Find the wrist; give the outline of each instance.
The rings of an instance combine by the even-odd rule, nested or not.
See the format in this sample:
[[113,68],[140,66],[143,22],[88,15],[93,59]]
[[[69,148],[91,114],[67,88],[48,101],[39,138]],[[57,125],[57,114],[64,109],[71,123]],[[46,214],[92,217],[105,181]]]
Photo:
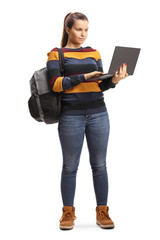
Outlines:
[[89,79],[87,78],[87,74],[84,74],[84,75],[85,80]]
[[114,76],[113,78],[112,76],[112,83],[116,84],[120,81],[115,80]]

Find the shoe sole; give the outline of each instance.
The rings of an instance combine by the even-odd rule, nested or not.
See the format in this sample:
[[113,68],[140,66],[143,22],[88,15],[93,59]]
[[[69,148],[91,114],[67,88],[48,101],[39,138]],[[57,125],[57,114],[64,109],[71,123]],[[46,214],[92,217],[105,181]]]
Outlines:
[[114,225],[102,225],[98,222],[96,222],[97,224],[98,225],[102,228],[108,229],[112,229],[116,226]]
[[60,229],[63,230],[68,230],[73,229],[73,226],[60,226]]

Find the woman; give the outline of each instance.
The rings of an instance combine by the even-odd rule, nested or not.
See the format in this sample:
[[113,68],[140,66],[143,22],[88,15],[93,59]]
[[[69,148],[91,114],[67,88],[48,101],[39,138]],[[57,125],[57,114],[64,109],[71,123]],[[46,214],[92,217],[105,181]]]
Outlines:
[[64,55],[64,62],[65,76],[61,78],[58,52],[57,47],[48,53],[47,69],[49,74],[49,82],[54,92],[59,92],[63,91],[62,104],[62,111],[59,122],[58,129],[63,156],[63,165],[61,179],[61,191],[63,203],[63,214],[60,220],[60,229],[72,229],[74,225],[75,215],[74,199],[76,184],[76,175],[79,163],[84,137],[86,135],[87,142],[90,158],[90,162],[92,170],[93,180],[96,199],[97,204],[96,209],[96,221],[98,225],[103,228],[114,228],[114,224],[109,216],[107,203],[108,191],[108,182],[106,166],[106,157],[109,132],[109,119],[103,96],[103,91],[114,88],[117,83],[128,75],[126,71],[127,67],[125,63],[121,66],[118,74],[118,70],[113,77],[109,79],[101,81],[87,81],[91,78],[103,74],[103,69],[101,57],[99,51],[90,47],[82,47],[81,44],[83,44],[87,37],[88,33],[88,19],[84,14],[77,12],[67,14],[64,20],[64,26],[61,45]]

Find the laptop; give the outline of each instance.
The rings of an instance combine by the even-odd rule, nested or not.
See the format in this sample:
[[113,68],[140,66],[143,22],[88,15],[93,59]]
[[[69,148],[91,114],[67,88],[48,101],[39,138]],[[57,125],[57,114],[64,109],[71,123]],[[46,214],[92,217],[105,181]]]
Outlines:
[[91,78],[86,81],[92,81],[103,80],[114,76],[114,75],[117,70],[119,71],[120,66],[124,64],[122,63],[126,63],[127,65],[127,71],[128,75],[133,75],[136,65],[139,55],[141,49],[140,48],[136,48],[124,47],[116,46],[114,50],[113,56],[111,62],[108,73],[106,73],[102,75],[94,77]]

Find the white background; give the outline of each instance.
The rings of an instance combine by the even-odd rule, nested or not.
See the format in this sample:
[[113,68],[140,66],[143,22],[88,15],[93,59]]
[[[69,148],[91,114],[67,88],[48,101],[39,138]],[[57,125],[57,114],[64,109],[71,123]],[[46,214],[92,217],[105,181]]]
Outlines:
[[[70,1],[32,0],[24,1],[17,0],[13,1],[5,1],[1,7],[0,21],[1,25],[1,42],[0,47],[1,65],[1,86],[0,103],[1,115],[0,134],[1,138],[0,181],[0,240],[18,239],[39,239],[53,239],[56,235],[56,239],[75,239],[75,237],[90,237],[112,239],[142,239],[146,238],[159,239],[159,223],[160,209],[159,204],[160,200],[159,193],[159,163],[160,157],[159,150],[160,122],[159,105],[160,99],[159,95],[160,81],[159,67],[160,39],[158,35],[160,18],[158,0],[146,1],[135,0],[131,2],[127,0],[97,1]],[[104,71],[107,73],[115,45],[142,48],[134,74],[119,83],[116,88],[105,92],[105,99],[109,114],[111,127],[107,159],[109,182],[108,206],[110,207],[110,215],[116,226],[114,230],[103,230],[96,225],[96,214],[95,209],[96,205],[86,140],[84,144],[77,176],[77,186],[75,200],[76,216],[77,216],[75,228],[70,231],[59,231],[59,222],[62,212],[62,203],[60,191],[60,181],[62,162],[62,156],[57,131],[57,124],[51,125],[36,122],[30,115],[28,109],[28,99],[30,95],[29,81],[34,71],[46,66],[48,52],[55,47],[59,47],[62,34],[63,20],[66,13],[78,11],[86,14],[89,20],[89,35],[83,46],[90,46],[99,50],[103,63]]]

